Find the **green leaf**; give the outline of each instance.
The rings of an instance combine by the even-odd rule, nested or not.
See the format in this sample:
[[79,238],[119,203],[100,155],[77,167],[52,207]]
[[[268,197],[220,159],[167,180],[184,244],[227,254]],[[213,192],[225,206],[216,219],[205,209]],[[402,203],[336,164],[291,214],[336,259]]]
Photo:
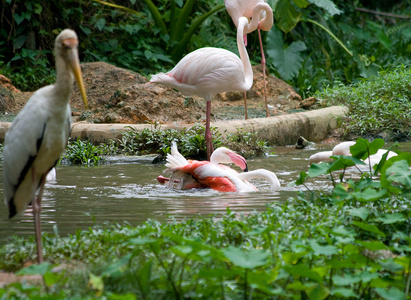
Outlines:
[[386,171],[387,180],[392,182],[396,182],[401,184],[409,188],[411,187],[411,172],[410,167],[407,161],[403,160],[399,161],[395,161]]
[[386,236],[383,232],[379,230],[377,226],[360,222],[354,221],[353,224],[354,225],[366,231],[374,233],[382,237],[384,237]]
[[24,15],[22,15],[20,16],[19,14],[15,13],[14,15],[14,19],[17,25],[20,25],[21,21],[22,23],[25,18],[24,17]]
[[105,269],[101,275],[101,276],[106,277],[111,276],[116,273],[122,273],[125,268],[130,262],[131,256],[132,258],[132,253],[130,253],[124,256],[120,259],[112,263]]
[[13,45],[14,49],[19,49],[23,46],[26,41],[26,36],[24,35],[20,35],[13,41]]
[[356,192],[352,193],[352,196],[357,200],[361,202],[371,202],[379,200],[387,194],[387,190],[385,189],[377,190],[371,187],[369,187],[360,192]]
[[100,18],[100,20],[99,18],[95,24],[95,27],[101,31],[103,31],[101,30],[105,27],[106,21],[104,18]]
[[94,275],[93,273],[89,273],[89,285],[94,289],[100,292],[102,292],[104,289],[104,285],[103,278],[99,276]]
[[306,265],[300,264],[296,265],[288,265],[284,266],[284,270],[291,275],[297,278],[307,278],[315,281],[319,283],[323,282],[322,281],[322,277],[316,272],[311,269]]
[[[274,18],[276,21],[276,25],[285,33],[290,32],[297,24],[300,20],[302,14],[298,11],[295,8],[290,2],[289,0],[283,0],[281,1],[276,1],[275,7],[273,11],[274,11]],[[275,27],[277,26],[273,26],[273,28]]]
[[391,214],[386,214],[374,220],[379,221],[383,223],[384,224],[389,224],[402,222],[406,221],[406,219],[403,214],[399,213],[395,213]]
[[359,241],[357,242],[366,248],[373,251],[384,250],[388,249],[387,248],[382,242],[378,241]]
[[308,1],[304,0],[292,0],[292,2],[300,8],[306,8],[310,3]]
[[314,252],[315,255],[331,255],[338,254],[338,249],[336,246],[330,245],[323,246],[319,245],[316,241],[309,241],[309,244]]
[[332,162],[326,163],[323,162],[318,164],[316,163],[311,164],[311,165],[308,172],[308,176],[311,177],[316,177],[322,175],[327,174],[330,167],[333,163]]
[[330,293],[330,292],[325,286],[318,284],[318,285],[310,287],[306,290],[307,296],[308,294],[309,299],[321,300],[327,298]]
[[376,293],[380,295],[383,298],[387,300],[401,300],[405,299],[405,293],[401,291],[395,287],[393,287],[389,289],[389,290],[381,288],[377,288],[375,289]]
[[349,214],[353,216],[359,217],[360,218],[364,221],[366,220],[370,212],[369,209],[365,208],[354,208],[356,209],[352,209],[348,210]]
[[343,13],[342,12],[342,11],[338,9],[334,3],[330,0],[309,0],[309,2],[310,2],[321,8],[325,9],[331,16],[335,15]]
[[308,176],[309,175],[305,172],[303,171],[299,173],[299,176],[295,183],[297,184],[295,185],[299,185],[303,184]]
[[223,250],[223,252],[226,257],[230,261],[235,265],[243,268],[252,269],[266,264],[266,260],[269,255],[269,252],[264,250],[255,250],[247,252],[233,246],[229,246],[229,247]]
[[357,283],[361,281],[361,278],[358,276],[357,275],[345,274],[344,276],[336,275],[335,274],[332,278],[334,284],[340,286],[345,286]]
[[292,44],[287,47],[284,46],[282,38],[282,33],[274,25],[267,35],[267,46],[268,48],[267,53],[277,70],[284,80],[290,80],[296,76],[297,76],[302,65],[304,59],[300,54],[307,49],[305,45],[302,41],[293,42]]
[[359,138],[358,138],[356,142],[353,146],[350,147],[350,152],[352,156],[363,160],[365,159],[370,155],[376,154],[380,148],[381,149],[384,146],[385,142],[384,140],[379,138],[374,140],[370,143],[367,139]]
[[334,296],[338,296],[346,298],[348,298],[352,297],[356,298],[360,297],[351,289],[347,288],[336,288],[332,290],[331,289],[330,294]]
[[32,265],[28,267],[22,269],[16,272],[16,275],[43,275],[50,271],[52,269],[53,265],[47,262],[42,262],[44,263]]

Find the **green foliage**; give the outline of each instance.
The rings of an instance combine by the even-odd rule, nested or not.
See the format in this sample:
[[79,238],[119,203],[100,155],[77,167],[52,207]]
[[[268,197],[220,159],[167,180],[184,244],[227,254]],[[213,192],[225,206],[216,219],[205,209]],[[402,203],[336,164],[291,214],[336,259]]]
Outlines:
[[322,102],[322,105],[344,105],[350,108],[346,118],[341,121],[341,128],[343,132],[343,137],[346,138],[351,135],[364,136],[364,135],[375,136],[382,133],[389,134],[385,139],[394,140],[410,139],[411,133],[411,125],[409,121],[411,117],[411,68],[403,66],[391,71],[382,71],[376,76],[353,85],[354,86],[340,86],[327,89],[314,95]]
[[[410,63],[411,41],[411,33],[408,19],[395,18],[362,12],[355,10],[362,5],[358,2],[334,1],[325,0],[317,1],[278,0],[272,2],[275,24],[272,29],[267,35],[267,44],[268,64],[274,73],[293,85],[303,97],[311,96],[314,92],[328,86],[332,86],[336,82],[351,83],[363,78],[369,78],[376,75],[378,71]],[[384,7],[391,13],[404,16],[409,15],[411,8],[409,1],[402,1],[390,7]],[[291,52],[295,61],[291,64],[287,64],[287,56],[278,54]],[[297,43],[301,44],[300,51],[290,51],[296,47]]]
[[[97,226],[68,237],[55,237],[43,235],[44,258],[55,263],[72,262],[71,268],[62,273],[51,273],[52,267],[49,263],[21,269],[20,274],[40,274],[44,276],[47,287],[25,284],[13,284],[0,289],[3,297],[37,298],[48,297],[70,299],[149,299],[153,298],[252,299],[291,299],[307,298],[311,299],[342,298],[381,299],[409,299],[411,268],[411,211],[409,207],[411,183],[408,160],[400,159],[380,173],[398,190],[391,190],[383,187],[379,180],[366,177],[341,183],[328,192],[300,194],[284,203],[272,203],[263,213],[252,213],[246,216],[237,215],[228,209],[225,215],[213,217],[197,217],[179,222],[160,223],[150,219],[139,227],[123,226]],[[19,270],[25,261],[35,256],[35,239],[14,238],[12,242],[0,249],[0,269],[11,271]],[[360,140],[355,147],[360,158],[364,152],[373,153],[381,141],[370,143]]]
[[[159,154],[155,162],[159,162],[165,160],[166,155],[170,152],[172,141],[176,141],[179,150],[182,155],[188,158],[200,160],[206,159],[207,155],[205,139],[205,127],[197,125],[189,128],[163,130],[159,127],[155,126],[151,129],[147,128],[141,131],[138,131],[130,127],[130,130],[124,133],[118,141],[111,140],[104,144],[94,145],[88,141],[83,141],[79,139],[72,141],[70,140],[62,157],[62,161],[68,161],[73,164],[77,164],[89,166],[93,166],[105,161],[103,156],[112,155],[136,155]],[[238,153],[246,158],[264,156],[268,150],[267,142],[257,137],[256,134],[238,131],[237,133],[225,137],[212,126],[212,132],[213,144],[215,148],[225,146]]]

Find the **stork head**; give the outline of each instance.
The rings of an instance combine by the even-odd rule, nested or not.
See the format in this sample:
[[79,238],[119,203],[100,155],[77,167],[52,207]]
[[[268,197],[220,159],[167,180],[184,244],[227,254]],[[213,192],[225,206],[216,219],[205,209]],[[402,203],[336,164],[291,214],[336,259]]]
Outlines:
[[78,53],[78,39],[77,35],[74,30],[69,29],[65,29],[56,37],[55,44],[55,53],[56,57],[62,57],[74,75],[76,81],[77,81],[84,104],[85,108],[88,109],[88,103],[83,80],[80,64]]

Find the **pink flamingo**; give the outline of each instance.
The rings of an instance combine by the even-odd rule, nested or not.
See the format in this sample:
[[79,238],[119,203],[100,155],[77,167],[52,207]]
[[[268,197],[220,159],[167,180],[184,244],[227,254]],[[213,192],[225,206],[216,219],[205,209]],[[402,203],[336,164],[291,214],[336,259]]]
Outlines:
[[243,40],[243,34],[248,25],[248,19],[244,17],[238,20],[237,41],[240,57],[231,52],[224,49],[209,47],[201,48],[188,54],[170,71],[166,73],[159,73],[152,76],[149,83],[159,83],[176,89],[187,95],[197,95],[203,97],[207,102],[205,139],[207,148],[207,157],[209,160],[213,149],[210,127],[211,101],[213,96],[218,93],[228,91],[246,91],[250,89],[253,83],[253,75],[251,65],[249,59]]
[[[251,22],[248,27],[247,33],[250,33],[258,29],[258,33],[262,59],[261,60],[261,64],[263,69],[264,91],[265,102],[266,110],[266,117],[269,117],[268,103],[267,96],[267,91],[265,65],[266,60],[265,59],[262,42],[260,29],[265,31],[269,31],[273,25],[273,13],[271,7],[266,3],[262,0],[224,0],[225,5],[227,11],[231,17],[236,27],[238,27],[238,20],[242,17],[251,18]],[[248,118],[247,111],[246,94],[244,93],[245,116],[246,120]],[[246,34],[244,38],[246,44]]]
[[[215,150],[211,156],[210,161],[186,160],[178,151],[176,144],[173,142],[171,149],[171,154],[167,154],[167,160],[166,167],[168,167],[167,172],[171,172],[172,176],[169,179],[162,176],[156,178],[162,183],[168,183],[168,185],[178,189],[205,188],[210,188],[222,192],[248,192],[257,190],[255,186],[251,184],[248,180],[258,178],[266,179],[270,184],[273,191],[278,190],[281,185],[276,175],[272,172],[262,169],[251,171],[248,170],[245,158],[231,150],[224,147],[220,147]],[[239,173],[235,170],[225,165],[221,164],[233,163],[242,169],[245,173]]]

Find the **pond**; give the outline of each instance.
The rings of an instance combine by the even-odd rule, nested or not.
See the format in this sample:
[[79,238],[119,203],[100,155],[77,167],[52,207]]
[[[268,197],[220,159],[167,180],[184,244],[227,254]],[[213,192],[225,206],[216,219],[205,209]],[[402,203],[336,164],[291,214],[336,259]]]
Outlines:
[[[308,149],[298,150],[293,147],[274,147],[275,154],[265,158],[248,160],[248,165],[250,170],[262,168],[270,170],[276,173],[282,185],[281,189],[276,192],[269,191],[267,183],[263,180],[253,181],[259,190],[258,192],[241,194],[233,193],[221,193],[211,190],[197,190],[181,191],[171,190],[158,183],[156,179],[158,175],[162,175],[165,168],[163,164],[154,165],[146,161],[136,160],[124,160],[116,158],[111,159],[110,163],[95,167],[57,166],[57,181],[46,184],[42,205],[42,231],[52,233],[57,232],[62,236],[75,233],[77,229],[85,229],[96,224],[122,224],[126,222],[134,226],[141,224],[148,219],[153,219],[161,221],[179,220],[197,215],[207,216],[211,214],[225,214],[228,207],[233,211],[246,214],[255,211],[264,211],[267,204],[277,201],[284,201],[290,197],[296,195],[297,190],[305,190],[304,186],[297,186],[293,184],[301,171],[307,171],[309,167],[308,157],[318,151],[331,150],[334,145],[328,144],[318,144]],[[26,210],[25,215],[8,220],[4,203],[0,207],[0,245],[5,244],[9,236],[15,234],[21,236],[32,236],[34,232],[32,212],[30,208]],[[308,181],[309,189],[321,189],[326,190],[331,187],[330,183],[326,178]],[[411,143],[403,143],[399,149],[403,151],[411,151]],[[1,181],[0,188],[4,189]],[[0,170],[2,174],[2,165]]]

